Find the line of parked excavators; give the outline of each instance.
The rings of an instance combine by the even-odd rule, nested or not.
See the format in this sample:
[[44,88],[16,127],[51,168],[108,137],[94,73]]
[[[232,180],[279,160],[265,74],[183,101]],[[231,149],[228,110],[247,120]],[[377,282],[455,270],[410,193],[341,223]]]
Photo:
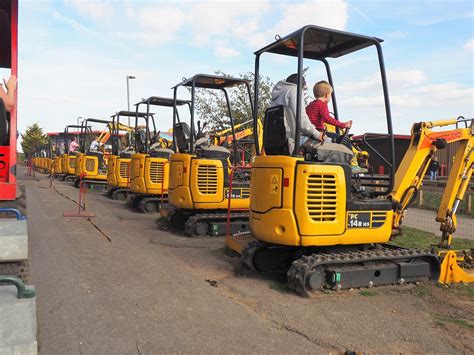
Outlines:
[[[388,88],[380,39],[316,26],[308,25],[256,51],[254,92],[246,80],[220,76],[198,74],[175,85],[172,98],[153,96],[136,104],[135,111],[119,111],[109,120],[85,119],[81,125],[69,125],[62,133],[50,135],[49,145],[32,160],[37,170],[78,186],[105,185],[108,198],[127,201],[129,207],[142,212],[161,212],[162,227],[180,228],[190,237],[224,236],[227,247],[239,253],[243,262],[253,269],[266,273],[286,273],[289,288],[300,294],[326,289],[342,289],[430,281],[445,283],[472,282],[474,278],[469,268],[472,260],[470,252],[449,250],[457,224],[456,214],[472,177],[474,157],[474,120],[461,117],[456,119],[413,123],[410,145],[399,167],[395,169],[395,153]],[[303,102],[303,59],[323,62],[329,83],[334,88],[329,61],[369,47],[375,48],[379,64],[387,125],[387,134],[366,133],[362,138],[373,154],[384,160],[390,171],[387,175],[353,174],[349,164],[336,158],[326,159],[335,143],[323,143],[309,150],[302,149],[294,142],[299,142],[301,134],[300,119]],[[403,232],[401,225],[410,203],[416,195],[435,153],[452,142],[460,142],[436,218],[442,234],[440,244],[428,252],[394,246],[388,243]],[[270,107],[259,118],[260,59],[265,53],[296,58],[298,78],[296,117],[290,117],[283,106]],[[196,89],[222,91],[226,101],[230,129],[206,134],[195,117]],[[241,86],[248,95],[250,118],[239,126],[234,123],[228,91]],[[153,106],[168,107],[173,114],[173,129],[167,134],[157,132]],[[390,156],[384,156],[372,147],[369,140],[384,138],[389,146]],[[191,94],[190,101],[178,99],[178,91],[187,88]],[[180,110],[189,110],[189,124],[180,120]],[[336,95],[332,93],[334,115],[338,118]],[[73,137],[78,140],[79,149],[69,150]],[[123,120],[135,119],[134,127],[126,126]],[[92,131],[92,125],[103,125],[103,131]]]

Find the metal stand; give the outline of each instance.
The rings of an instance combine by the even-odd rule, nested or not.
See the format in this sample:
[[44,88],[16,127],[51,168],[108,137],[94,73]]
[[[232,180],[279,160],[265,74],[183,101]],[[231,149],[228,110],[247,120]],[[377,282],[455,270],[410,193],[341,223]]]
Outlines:
[[78,210],[79,211],[69,211],[63,212],[63,217],[95,217],[95,213],[88,211],[86,211],[86,189],[84,189],[82,180],[84,176],[80,176],[79,191]]

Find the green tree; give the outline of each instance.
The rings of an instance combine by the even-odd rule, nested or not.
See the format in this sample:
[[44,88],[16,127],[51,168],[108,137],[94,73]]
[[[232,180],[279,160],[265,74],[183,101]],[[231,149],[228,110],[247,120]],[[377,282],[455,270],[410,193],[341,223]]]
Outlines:
[[47,135],[43,133],[43,128],[41,128],[37,122],[33,124],[28,126],[24,134],[21,134],[22,140],[21,144],[23,151],[27,157],[31,156],[35,152],[42,146],[46,145],[48,141]]
[[[196,89],[195,105],[196,119],[200,119],[202,127],[206,122],[206,130],[219,131],[230,127],[230,120],[224,94],[219,90]],[[228,89],[231,111],[235,124],[242,123],[252,119],[252,111],[249,100],[247,88],[244,84],[236,87]],[[273,84],[268,77],[260,77],[259,88],[259,100],[258,117],[262,120],[266,110],[269,106]],[[254,84],[254,75],[251,71],[247,73],[238,75],[242,78],[249,81],[252,100],[253,100]],[[230,77],[231,76],[221,71],[216,71],[217,75]]]

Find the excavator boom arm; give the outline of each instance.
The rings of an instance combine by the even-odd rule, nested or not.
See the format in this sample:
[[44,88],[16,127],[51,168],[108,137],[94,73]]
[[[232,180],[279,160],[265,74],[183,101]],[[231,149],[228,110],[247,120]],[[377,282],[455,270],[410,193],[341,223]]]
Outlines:
[[[393,227],[397,229],[400,225],[405,211],[411,201],[414,197],[421,186],[425,175],[430,164],[434,154],[437,150],[445,148],[448,143],[461,141],[461,147],[465,146],[464,149],[460,148],[457,154],[461,154],[458,159],[458,164],[460,164],[467,152],[463,153],[470,145],[472,151],[472,144],[474,125],[471,119],[471,127],[453,129],[444,131],[433,131],[432,128],[458,124],[459,120],[453,119],[454,120],[433,121],[417,123],[413,125],[410,145],[395,175],[395,180],[394,189],[390,195],[394,205],[394,216]],[[452,194],[456,184],[454,181],[461,178],[452,171],[453,176],[451,185],[448,183],[445,194]],[[455,165],[452,170],[457,170]]]

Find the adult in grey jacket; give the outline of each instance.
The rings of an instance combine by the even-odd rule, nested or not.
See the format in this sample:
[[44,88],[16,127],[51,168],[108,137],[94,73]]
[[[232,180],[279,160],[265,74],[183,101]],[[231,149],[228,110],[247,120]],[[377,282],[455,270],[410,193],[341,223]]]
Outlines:
[[[292,122],[288,122],[292,129],[292,135],[295,136],[294,128],[296,123],[297,97],[297,74],[292,74],[285,80],[279,81],[273,88],[271,96],[271,107],[281,105],[287,107],[292,114],[287,117],[288,120],[292,120]],[[306,113],[304,104],[302,101],[300,107],[301,108],[300,131],[301,134],[300,145],[309,138],[315,139],[319,141],[323,141],[322,135],[314,126],[310,121]],[[300,96],[303,100],[303,95]]]

